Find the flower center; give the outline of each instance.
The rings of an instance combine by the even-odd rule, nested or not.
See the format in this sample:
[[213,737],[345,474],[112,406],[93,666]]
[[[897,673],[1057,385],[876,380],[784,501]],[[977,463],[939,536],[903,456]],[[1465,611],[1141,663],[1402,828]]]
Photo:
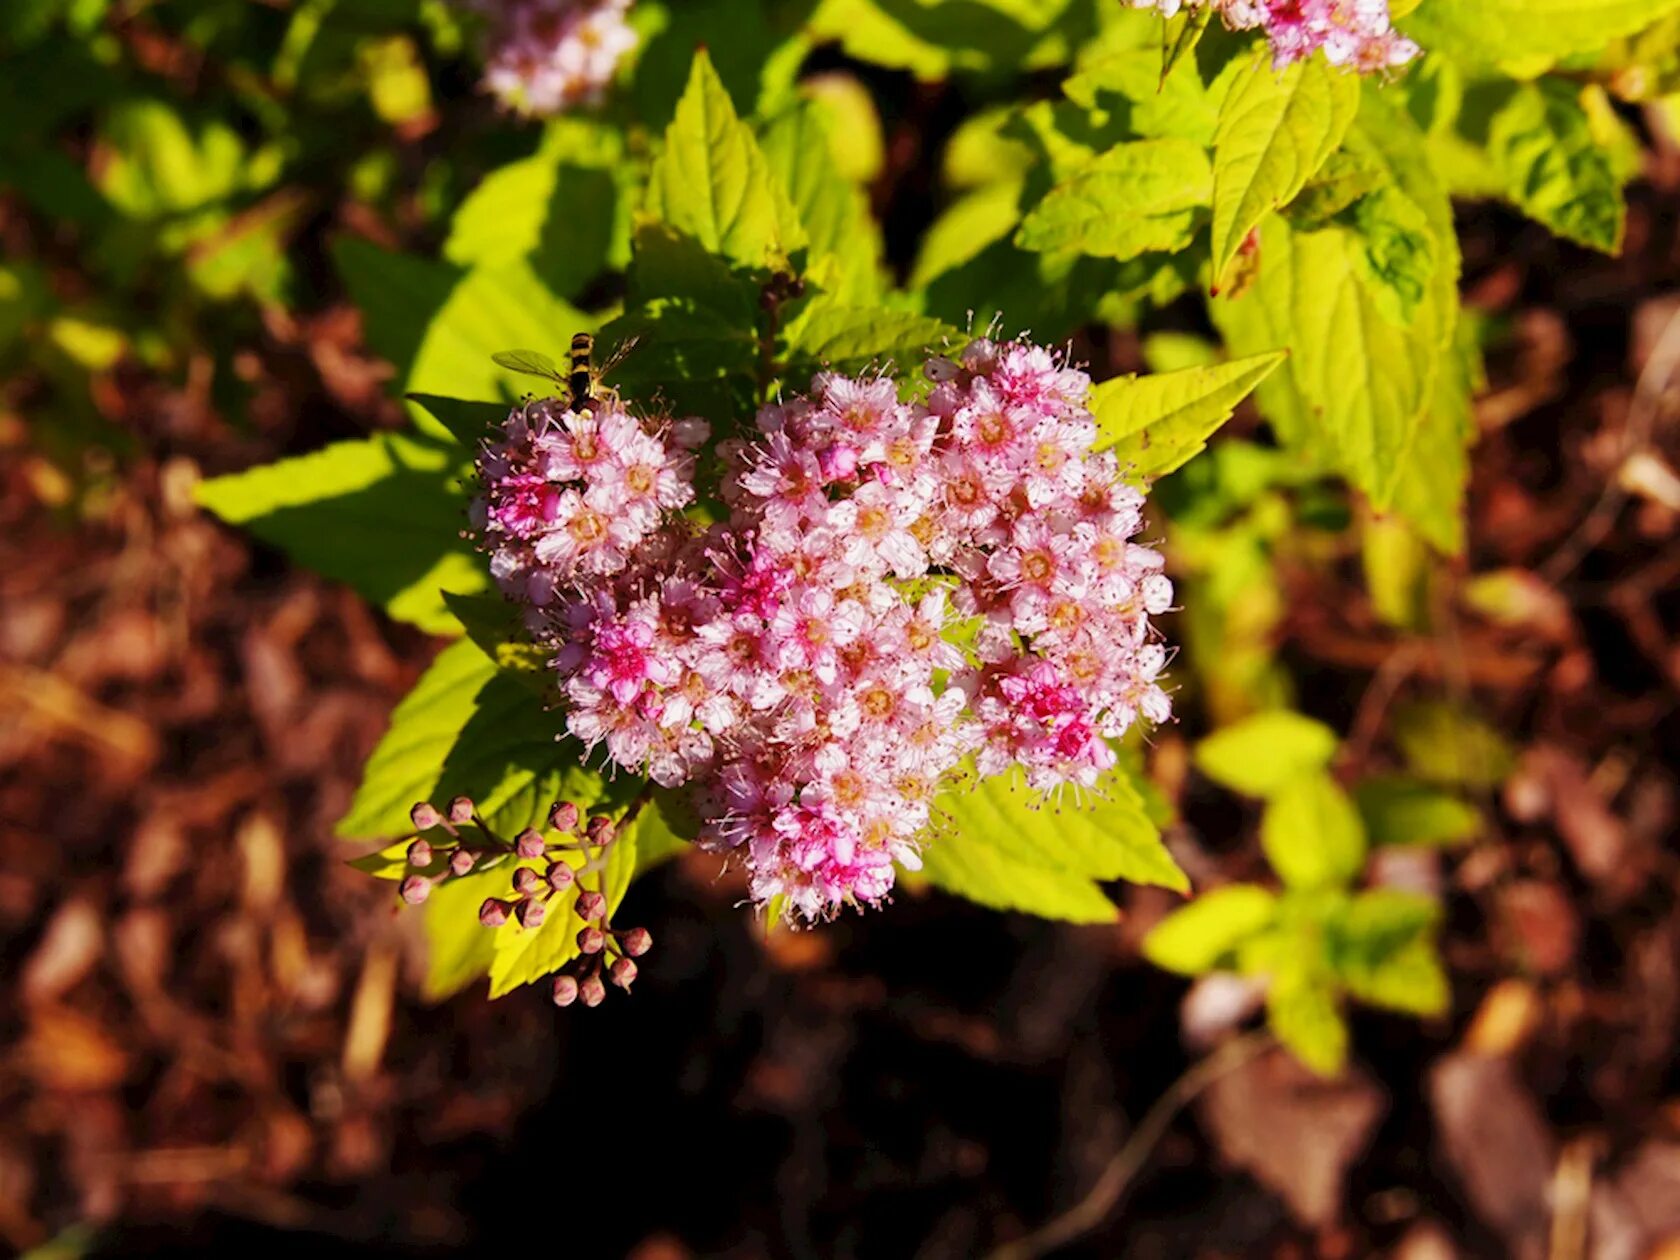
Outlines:
[[574,539],[580,544],[592,544],[600,541],[607,535],[607,525],[605,519],[597,513],[585,511],[579,513],[570,524],[570,531]]
[[1085,619],[1085,610],[1079,603],[1072,601],[1061,601],[1054,605],[1050,612],[1048,620],[1051,627],[1056,630],[1066,632],[1077,628]]
[[896,710],[896,697],[887,687],[877,685],[866,689],[859,699],[860,707],[866,715],[873,719],[881,720],[890,716]]
[[850,770],[834,776],[832,783],[835,803],[845,808],[855,808],[862,804],[867,795],[866,785],[861,776]]
[[1055,567],[1052,557],[1043,551],[1034,551],[1024,554],[1021,563],[1021,571],[1026,578],[1035,583],[1041,583],[1047,580],[1053,575]]
[[865,537],[878,538],[886,532],[890,522],[890,518],[884,509],[876,506],[861,508],[857,517],[857,524],[860,531]]

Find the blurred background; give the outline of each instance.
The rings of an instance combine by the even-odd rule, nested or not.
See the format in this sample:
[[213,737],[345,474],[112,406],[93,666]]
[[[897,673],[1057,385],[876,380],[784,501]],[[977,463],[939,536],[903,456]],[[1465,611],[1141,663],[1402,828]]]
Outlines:
[[[539,986],[491,1005],[478,987],[437,1005],[419,998],[422,941],[385,886],[350,869],[332,830],[393,707],[439,645],[198,512],[198,479],[403,422],[393,377],[328,253],[337,239],[434,251],[477,178],[528,142],[478,89],[472,55],[437,4],[7,0],[0,15],[0,1054],[0,1249],[43,1256],[200,1254],[271,1243],[378,1255],[507,1245],[630,1257],[972,1256],[1058,1220],[1068,1256],[1680,1257],[1680,872],[1674,847],[1680,690],[1680,147],[1655,125],[1619,260],[1587,254],[1491,206],[1462,213],[1466,301],[1490,331],[1462,575],[1416,615],[1373,606],[1346,510],[1300,502],[1267,540],[1264,582],[1238,588],[1221,644],[1236,669],[1286,672],[1302,709],[1347,734],[1354,761],[1404,757],[1393,715],[1420,697],[1452,704],[1486,752],[1477,839],[1458,848],[1391,852],[1393,881],[1440,890],[1451,1010],[1435,1020],[1353,1011],[1354,1067],[1324,1082],[1265,1046],[1199,1071],[1206,1049],[1248,1014],[1249,994],[1172,977],[1141,961],[1138,942],[1178,898],[1126,887],[1115,927],[1061,926],[922,893],[810,933],[766,935],[711,858],[693,854],[636,884],[624,915],[660,942],[632,998],[557,1013]],[[869,189],[901,270],[938,192],[928,168],[963,109],[957,91],[817,54],[867,85],[883,120],[884,165]],[[1148,766],[1177,813],[1169,843],[1198,885],[1259,876],[1254,812],[1195,770],[1189,749],[1217,718],[1218,685],[1153,740]],[[1152,327],[1075,340],[1097,376],[1143,368],[1147,337],[1197,330],[1171,311]],[[1202,549],[1179,556],[1181,591],[1205,579]],[[1163,626],[1173,642],[1210,633],[1177,615]]]

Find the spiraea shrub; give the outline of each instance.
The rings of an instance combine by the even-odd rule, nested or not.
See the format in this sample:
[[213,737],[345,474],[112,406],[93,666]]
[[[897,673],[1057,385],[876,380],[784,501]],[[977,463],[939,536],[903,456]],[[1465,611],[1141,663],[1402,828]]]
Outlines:
[[[1150,937],[1148,957],[1185,973],[1238,970],[1266,992],[1275,1031],[1315,1068],[1340,1066],[1347,997],[1428,1015],[1449,1000],[1432,941],[1440,909],[1430,896],[1369,886],[1367,855],[1388,845],[1463,843],[1478,829],[1466,782],[1422,757],[1375,775],[1341,768],[1338,733],[1302,714],[1267,637],[1279,614],[1273,543],[1291,526],[1344,534],[1364,558],[1374,608],[1397,624],[1426,615],[1414,592],[1457,558],[1485,323],[1461,310],[1454,200],[1498,200],[1573,243],[1617,251],[1645,128],[1675,120],[1680,0],[928,0],[912,22],[891,3],[473,0],[412,5],[428,34],[402,38],[480,96],[425,101],[445,122],[427,248],[400,252],[345,232],[333,253],[373,348],[396,364],[411,425],[203,484],[202,503],[448,643],[393,717],[340,831],[387,846],[359,861],[425,916],[435,994],[487,977],[494,995],[543,979],[558,1003],[593,1005],[659,959],[649,932],[614,919],[633,879],[690,845],[737,869],[761,914],[811,931],[849,911],[883,912],[908,882],[1006,910],[1090,923],[1116,915],[1104,886],[1122,879],[1193,893],[1163,838],[1172,810],[1149,776],[1151,742],[1167,722],[1212,729],[1194,758],[1205,777],[1264,803],[1259,839],[1278,878],[1195,898]],[[906,158],[900,121],[914,81],[939,86],[943,122]],[[1474,714],[1441,702],[1427,711],[1436,750],[1482,739]],[[1114,333],[1135,334],[1147,373],[1101,371]],[[448,127],[456,108],[497,141],[474,148]],[[893,200],[912,166],[933,196]],[[1262,424],[1220,433],[1238,406]]]

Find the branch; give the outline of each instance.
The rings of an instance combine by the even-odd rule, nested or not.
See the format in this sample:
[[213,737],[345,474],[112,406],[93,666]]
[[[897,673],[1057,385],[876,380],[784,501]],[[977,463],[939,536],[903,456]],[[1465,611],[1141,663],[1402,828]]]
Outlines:
[[1066,1245],[1103,1225],[1179,1111],[1216,1080],[1249,1061],[1273,1042],[1268,1032],[1257,1031],[1230,1041],[1190,1066],[1152,1105],[1130,1137],[1116,1153],[1083,1200],[1023,1238],[1002,1245],[991,1252],[986,1260],[1033,1260]]

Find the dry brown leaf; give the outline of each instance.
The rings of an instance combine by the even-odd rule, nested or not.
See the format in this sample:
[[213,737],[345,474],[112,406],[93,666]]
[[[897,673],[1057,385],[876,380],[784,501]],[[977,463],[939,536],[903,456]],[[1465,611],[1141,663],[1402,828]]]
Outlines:
[[1246,1171],[1282,1199],[1301,1223],[1320,1229],[1334,1224],[1341,1210],[1342,1186],[1347,1169],[1364,1149],[1386,1109],[1388,1101],[1379,1086],[1356,1068],[1339,1080],[1328,1081],[1314,1075],[1279,1048],[1258,1057],[1213,1081],[1199,1101],[1198,1114],[1225,1160]]
[[1429,1076],[1428,1092],[1443,1150],[1477,1216],[1505,1240],[1514,1260],[1536,1260],[1544,1254],[1549,1216],[1547,1195],[1555,1159],[1552,1133],[1535,1100],[1507,1060],[1460,1052],[1439,1060]]

